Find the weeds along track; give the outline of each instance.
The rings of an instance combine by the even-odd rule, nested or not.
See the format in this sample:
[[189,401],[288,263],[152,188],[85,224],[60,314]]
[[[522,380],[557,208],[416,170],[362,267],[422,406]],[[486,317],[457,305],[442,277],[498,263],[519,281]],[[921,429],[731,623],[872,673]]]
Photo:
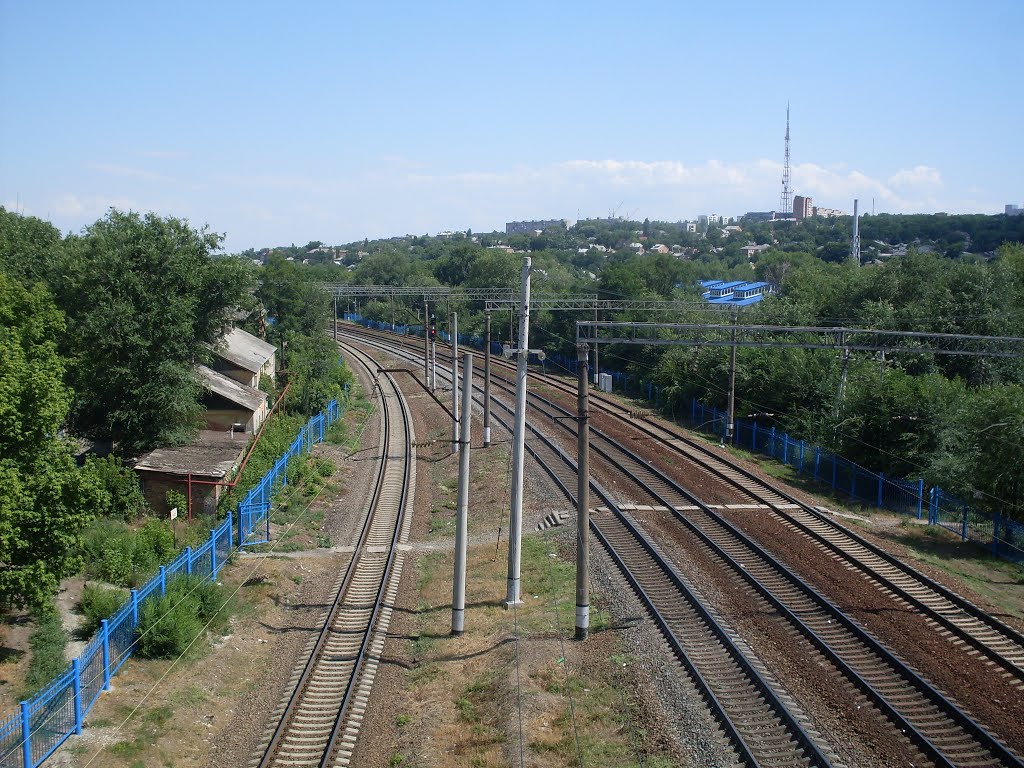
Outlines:
[[[906,739],[936,765],[1021,765],[1020,759],[815,590],[731,524],[645,460],[598,430],[591,430],[591,445],[598,458],[598,468],[617,475],[616,483],[632,484],[638,494],[672,513],[676,526],[687,533],[676,538],[700,550],[700,556],[714,564],[762,603],[761,610],[784,617],[792,633],[807,642],[816,650],[818,664],[828,668],[838,684],[851,686],[887,717],[889,733],[882,738]],[[575,425],[568,410],[533,393],[528,399],[535,419],[551,423],[575,437]],[[603,535],[602,523],[611,518],[621,521],[626,517],[615,501],[604,494],[604,510],[592,517],[592,524],[607,546],[614,549],[625,533]],[[632,567],[628,557],[618,560],[639,593],[648,591],[635,580],[646,569]],[[561,455],[561,464],[576,472],[564,451],[551,444],[552,450]],[[643,531],[628,535],[655,548]],[[780,493],[772,503],[786,507],[793,503]],[[492,370],[492,386],[509,391],[509,383],[496,380]],[[576,482],[563,483],[568,496]],[[690,508],[685,516],[676,509],[684,504]],[[392,344],[394,335],[384,336]],[[603,494],[595,483],[595,493]]]
[[371,501],[350,565],[344,572],[320,634],[312,644],[306,665],[293,676],[289,695],[278,710],[272,732],[265,740],[265,747],[249,765],[261,768],[288,766],[349,766],[383,649],[405,557],[401,545],[407,543],[412,511],[414,476],[413,430],[409,409],[395,380],[388,374],[377,375],[377,364],[366,352],[347,346],[345,352],[378,381],[371,398],[379,404],[382,423],[380,463]]

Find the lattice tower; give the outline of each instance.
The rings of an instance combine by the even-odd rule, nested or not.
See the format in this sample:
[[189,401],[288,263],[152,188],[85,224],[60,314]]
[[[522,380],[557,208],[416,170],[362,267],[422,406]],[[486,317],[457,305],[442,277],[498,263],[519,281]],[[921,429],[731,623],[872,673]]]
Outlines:
[[787,101],[787,112],[785,142],[784,169],[782,181],[782,188],[780,204],[780,213],[787,217],[792,215],[792,193],[790,183],[790,145],[789,104]]

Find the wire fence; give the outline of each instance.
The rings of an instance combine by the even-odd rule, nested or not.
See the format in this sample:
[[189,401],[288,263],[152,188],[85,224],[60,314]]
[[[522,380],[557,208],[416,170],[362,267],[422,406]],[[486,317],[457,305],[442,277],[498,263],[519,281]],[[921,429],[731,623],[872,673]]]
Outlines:
[[20,702],[20,710],[0,719],[0,768],[38,768],[71,734],[81,734],[84,720],[103,691],[109,690],[111,679],[132,655],[137,647],[140,609],[148,599],[165,595],[168,582],[178,576],[187,575],[214,582],[223,566],[238,547],[266,541],[254,532],[269,526],[270,497],[287,482],[287,469],[291,460],[312,450],[314,445],[323,441],[327,429],[343,415],[344,408],[333,399],[323,411],[312,418],[300,431],[287,451],[249,492],[241,504],[237,516],[232,510],[199,548],[188,547],[140,588],[131,590],[129,599],[110,617],[101,621],[100,628],[81,653],[64,672],[28,700]]

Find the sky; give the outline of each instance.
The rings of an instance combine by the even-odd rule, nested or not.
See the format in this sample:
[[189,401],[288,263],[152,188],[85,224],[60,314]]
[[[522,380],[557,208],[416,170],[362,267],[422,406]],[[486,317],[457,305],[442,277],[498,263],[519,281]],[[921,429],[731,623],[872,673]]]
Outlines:
[[616,216],[672,221],[780,208],[787,102],[790,107],[792,190],[823,206],[850,212],[857,197],[862,212],[1001,213],[1006,203],[1024,204],[1024,58],[1021,54],[1024,4],[1018,0],[826,3],[672,2],[375,2],[79,2],[0,0],[0,206],[49,220],[63,232],[78,232],[114,208],[178,217],[224,234],[226,250],[463,230],[492,231],[513,220]]

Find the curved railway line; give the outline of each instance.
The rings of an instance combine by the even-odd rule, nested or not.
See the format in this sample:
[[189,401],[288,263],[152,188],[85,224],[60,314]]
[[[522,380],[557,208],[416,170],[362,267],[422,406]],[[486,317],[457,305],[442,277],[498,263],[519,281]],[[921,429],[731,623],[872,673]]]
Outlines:
[[[400,579],[404,556],[401,545],[407,541],[411,519],[415,464],[411,415],[397,383],[389,375],[381,375],[375,396],[381,407],[382,431],[380,462],[371,502],[352,558],[342,576],[320,633],[312,644],[306,665],[295,673],[289,687],[291,692],[275,715],[276,726],[259,755],[249,763],[255,768],[314,766],[349,766],[383,646]],[[376,364],[366,353],[351,347],[349,353],[376,376]]]
[[[763,609],[782,616],[793,632],[811,644],[838,679],[849,682],[894,724],[892,738],[907,738],[936,765],[1021,765],[1020,759],[810,586],[734,526],[647,461],[598,430],[591,429],[591,445],[605,469],[672,514],[675,525],[686,529],[690,540],[763,603]],[[656,621],[723,724],[746,761],[781,760],[780,764],[829,764],[805,732],[806,718],[780,713],[795,706],[765,673],[734,683],[726,667],[753,666],[734,642],[724,643],[731,633],[716,622],[653,542],[603,489],[594,482],[591,486],[605,507],[590,519],[599,539],[656,617]],[[989,648],[980,624],[996,634],[992,655],[1009,676],[1020,667],[1013,650],[1015,632],[921,575],[837,525],[829,533],[829,520],[678,433],[645,423],[642,430],[769,507],[773,513],[801,523],[826,548],[830,542],[842,552],[859,547],[857,566],[878,584],[925,613],[932,611],[943,631],[961,630],[979,652]],[[571,499],[575,485],[573,460],[551,440],[531,428],[553,454],[546,461],[537,456]],[[532,392],[529,399],[534,412],[574,437],[575,429],[569,410]],[[946,605],[914,595],[910,586],[896,584],[891,574],[876,576],[869,568],[873,557],[931,589]],[[738,710],[729,704],[729,693],[743,692]],[[694,620],[716,639],[710,641],[693,627]],[[949,606],[972,619],[956,622]],[[751,738],[750,733],[774,735],[778,740]],[[750,721],[729,714],[730,709],[751,715]],[[764,712],[771,712],[779,719],[768,726]],[[717,693],[712,689],[719,680],[729,681]],[[556,388],[566,386],[544,377],[545,383]],[[620,418],[627,409],[615,403]],[[697,645],[684,646],[678,635]],[[686,515],[676,509],[686,504]],[[789,744],[788,754],[779,744]]]

